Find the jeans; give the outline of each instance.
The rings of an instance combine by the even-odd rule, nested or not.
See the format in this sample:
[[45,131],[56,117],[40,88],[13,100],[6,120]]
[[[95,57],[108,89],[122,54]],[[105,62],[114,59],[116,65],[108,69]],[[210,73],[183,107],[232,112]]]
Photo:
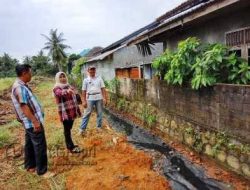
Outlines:
[[80,128],[81,131],[86,130],[89,119],[92,111],[93,111],[93,107],[95,106],[97,111],[97,122],[96,124],[98,128],[101,128],[102,124],[102,115],[103,101],[101,100],[88,100],[87,103],[87,107],[84,113],[84,115],[82,119],[82,122]]
[[64,129],[64,133],[66,146],[68,150],[72,150],[75,146],[72,140],[71,134],[71,130],[74,122],[74,120],[64,120],[63,123]]
[[47,159],[47,148],[44,130],[41,130],[43,131],[37,133],[33,132],[33,128],[29,128],[31,129],[26,129],[25,138],[25,163],[25,169],[36,168],[38,176],[43,174],[46,173],[47,169],[48,160]]

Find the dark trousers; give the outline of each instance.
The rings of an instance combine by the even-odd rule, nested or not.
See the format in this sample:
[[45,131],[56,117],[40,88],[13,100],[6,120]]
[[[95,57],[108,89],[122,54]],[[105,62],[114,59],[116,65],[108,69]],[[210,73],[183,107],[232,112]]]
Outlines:
[[28,169],[32,168],[36,168],[37,174],[40,175],[46,173],[47,169],[47,162],[48,164],[47,155],[47,148],[44,130],[38,133],[33,132],[33,128],[29,128],[31,129],[26,129],[25,138],[25,168]]
[[67,149],[72,150],[75,146],[72,140],[71,134],[71,130],[73,126],[74,120],[65,120],[63,121],[64,131],[65,141]]

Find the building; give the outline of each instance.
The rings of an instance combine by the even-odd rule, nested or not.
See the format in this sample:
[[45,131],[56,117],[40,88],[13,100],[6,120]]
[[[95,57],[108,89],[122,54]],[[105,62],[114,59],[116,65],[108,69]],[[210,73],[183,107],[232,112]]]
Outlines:
[[135,45],[127,46],[127,43],[140,34],[146,31],[155,26],[156,22],[150,24],[119,40],[113,43],[107,47],[102,50],[100,54],[91,58],[87,60],[86,64],[83,64],[82,71],[86,77],[87,75],[87,69],[90,65],[94,65],[97,69],[97,75],[101,76],[106,80],[111,80],[116,77],[126,77],[135,79],[140,78],[151,79],[153,75],[153,70],[151,66],[153,59],[158,56],[163,52],[163,47],[162,43],[151,44],[147,48],[149,49],[145,55],[141,52],[139,47]]
[[179,6],[156,19],[155,21],[105,48],[101,52],[101,54],[88,60],[83,70],[86,74],[86,68],[91,64],[96,66],[100,75],[109,80],[115,77],[141,78],[150,79],[152,78],[154,72],[151,66],[153,59],[160,55],[166,48],[175,49],[179,41],[183,40],[189,37],[198,37],[202,42],[211,43],[219,42],[227,45],[240,56],[250,61],[250,0],[188,0]]
[[214,43],[216,42],[223,43],[229,46],[240,56],[246,59],[250,60],[250,1],[248,0],[189,0],[163,15],[156,20],[158,24],[143,34],[132,40],[131,40],[129,44],[142,45],[149,43],[163,43],[164,48],[175,49],[179,41],[183,40],[189,37],[196,37],[207,43]]

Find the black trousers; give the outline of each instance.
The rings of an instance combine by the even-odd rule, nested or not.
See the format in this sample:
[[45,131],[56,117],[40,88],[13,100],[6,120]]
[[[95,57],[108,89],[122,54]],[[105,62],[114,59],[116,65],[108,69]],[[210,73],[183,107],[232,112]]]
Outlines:
[[36,168],[37,174],[40,175],[41,175],[47,172],[47,166],[48,162],[47,155],[47,147],[44,130],[38,133],[33,132],[33,128],[29,128],[31,129],[26,129],[25,138],[25,169]]
[[64,131],[65,141],[67,149],[72,150],[75,146],[72,140],[71,134],[71,130],[73,126],[74,120],[65,120],[63,121]]

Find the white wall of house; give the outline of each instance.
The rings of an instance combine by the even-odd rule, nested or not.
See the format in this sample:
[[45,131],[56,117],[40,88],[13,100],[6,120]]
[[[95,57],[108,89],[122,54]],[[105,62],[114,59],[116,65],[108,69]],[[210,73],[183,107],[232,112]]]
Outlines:
[[96,74],[97,76],[101,76],[104,80],[113,80],[111,79],[115,78],[115,69],[114,71],[112,62],[108,61],[103,60],[105,61],[100,61],[83,64],[85,65],[82,68],[82,72],[84,76],[85,79],[88,75],[88,74],[87,70],[90,65],[92,66],[93,64],[96,68]]
[[120,68],[124,68],[139,67],[139,69],[141,65],[146,65],[143,70],[143,74],[147,79],[151,79],[152,77],[152,72],[151,72],[148,64],[152,63],[153,59],[162,54],[163,50],[163,44],[161,43],[157,43],[152,50],[152,55],[143,57],[138,51],[135,45],[131,46],[127,46],[120,49],[119,49],[113,53],[113,55],[111,59],[107,59],[96,61],[86,63],[82,68],[82,71],[85,78],[87,75],[87,69],[90,65],[94,65],[96,67],[97,71],[97,75],[101,76],[103,79],[107,80],[111,80],[116,77],[115,76],[115,70]]

